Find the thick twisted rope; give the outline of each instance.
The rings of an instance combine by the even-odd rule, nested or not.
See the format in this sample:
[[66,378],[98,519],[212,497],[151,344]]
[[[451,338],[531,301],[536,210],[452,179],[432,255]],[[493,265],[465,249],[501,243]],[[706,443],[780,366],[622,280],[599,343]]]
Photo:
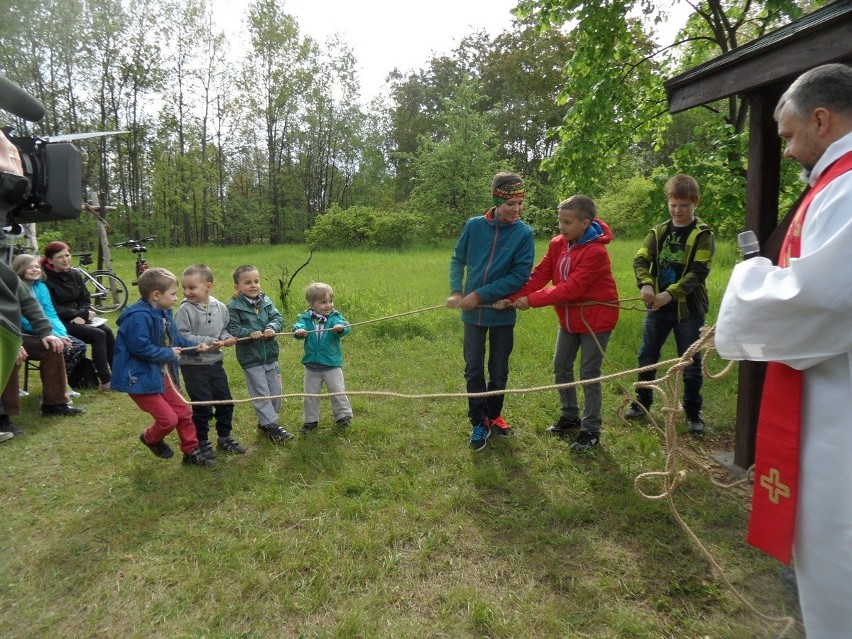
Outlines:
[[[686,480],[687,472],[677,468],[677,432],[674,419],[683,411],[678,402],[683,370],[692,364],[694,357],[703,352],[702,371],[710,379],[717,380],[723,377],[732,369],[734,362],[730,362],[718,373],[712,374],[707,367],[709,356],[715,349],[713,342],[715,326],[702,328],[699,339],[686,350],[682,356],[642,367],[578,381],[516,389],[507,389],[474,393],[404,393],[384,390],[348,391],[325,393],[288,393],[259,397],[218,401],[192,402],[183,399],[189,405],[206,405],[247,403],[260,399],[285,399],[311,397],[328,398],[340,395],[385,397],[412,400],[435,399],[478,398],[500,395],[535,393],[570,388],[592,383],[601,383],[637,375],[643,372],[668,368],[663,376],[651,381],[632,383],[637,388],[647,388],[661,395],[663,401],[661,411],[664,417],[665,426],[662,430],[647,410],[642,407],[653,426],[663,433],[666,454],[664,470],[641,473],[634,478],[634,490],[647,500],[665,500],[679,526],[707,560],[716,574],[742,603],[767,624],[785,624],[778,639],[786,637],[796,622],[791,616],[774,617],[759,611],[730,580],[717,560],[681,516],[673,499],[675,491]],[[632,303],[642,298],[629,298],[612,302],[588,302],[570,305],[581,307],[581,318],[590,334],[595,335],[584,315],[582,307],[594,304],[619,307],[625,310],[649,311]],[[350,326],[362,325],[425,312],[446,307],[444,304],[350,324]],[[655,494],[647,492],[642,485],[653,478],[662,481],[661,490]],[[610,365],[604,349],[595,336],[596,346]],[[725,486],[711,478],[711,482],[720,487],[732,487],[749,478]],[[293,335],[293,332],[281,332],[274,335]],[[692,459],[691,461],[707,470],[705,466]],[[248,337],[236,341],[253,339]]]

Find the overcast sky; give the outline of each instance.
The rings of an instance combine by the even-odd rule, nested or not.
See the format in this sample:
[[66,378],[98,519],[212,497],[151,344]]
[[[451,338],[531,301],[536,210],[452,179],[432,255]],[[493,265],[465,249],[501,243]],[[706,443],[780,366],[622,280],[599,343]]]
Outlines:
[[[517,4],[516,0],[435,0],[407,2],[403,0],[284,0],[284,10],[296,18],[301,34],[310,36],[322,44],[330,35],[337,33],[352,49],[359,66],[363,100],[367,101],[382,91],[386,76],[396,67],[402,72],[423,68],[434,54],[449,54],[465,36],[483,29],[493,36],[511,27],[513,19],[510,10]],[[225,29],[233,47],[240,29],[244,28],[244,16],[250,0],[214,0],[220,25]],[[673,23],[682,24],[688,4],[681,1],[675,4]]]

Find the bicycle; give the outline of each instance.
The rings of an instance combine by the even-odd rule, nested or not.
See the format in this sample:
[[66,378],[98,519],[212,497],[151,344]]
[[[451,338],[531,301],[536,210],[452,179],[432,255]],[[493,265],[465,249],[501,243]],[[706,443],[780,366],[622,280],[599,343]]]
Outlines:
[[105,270],[87,271],[84,266],[93,264],[92,253],[78,253],[79,265],[72,268],[81,274],[85,286],[91,297],[91,306],[99,313],[109,313],[118,311],[124,308],[128,300],[128,289],[125,283],[117,276]]
[[149,236],[138,240],[129,238],[122,242],[114,244],[115,247],[129,248],[136,256],[135,272],[137,280],[132,282],[132,285],[136,285],[141,274],[149,268],[148,262],[143,255],[147,252],[147,248],[144,243],[156,238],[156,236]]

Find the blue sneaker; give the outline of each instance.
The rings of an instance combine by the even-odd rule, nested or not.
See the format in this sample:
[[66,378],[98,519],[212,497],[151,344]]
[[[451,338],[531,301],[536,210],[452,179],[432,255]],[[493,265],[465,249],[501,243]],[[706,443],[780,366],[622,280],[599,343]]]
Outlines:
[[471,449],[475,452],[481,451],[486,447],[487,439],[490,437],[491,431],[490,427],[482,423],[478,423],[473,426],[472,433],[469,444]]

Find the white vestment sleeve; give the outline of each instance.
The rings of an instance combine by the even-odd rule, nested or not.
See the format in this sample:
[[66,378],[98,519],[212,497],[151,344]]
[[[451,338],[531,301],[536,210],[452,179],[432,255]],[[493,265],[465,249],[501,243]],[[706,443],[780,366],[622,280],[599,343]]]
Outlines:
[[723,358],[737,360],[778,361],[798,369],[805,369],[839,354],[852,351],[852,224],[852,171],[834,180],[814,198],[806,217],[800,258],[791,259],[789,268],[774,267],[766,258],[753,258],[735,266],[721,304],[717,322],[715,341],[717,350]]

